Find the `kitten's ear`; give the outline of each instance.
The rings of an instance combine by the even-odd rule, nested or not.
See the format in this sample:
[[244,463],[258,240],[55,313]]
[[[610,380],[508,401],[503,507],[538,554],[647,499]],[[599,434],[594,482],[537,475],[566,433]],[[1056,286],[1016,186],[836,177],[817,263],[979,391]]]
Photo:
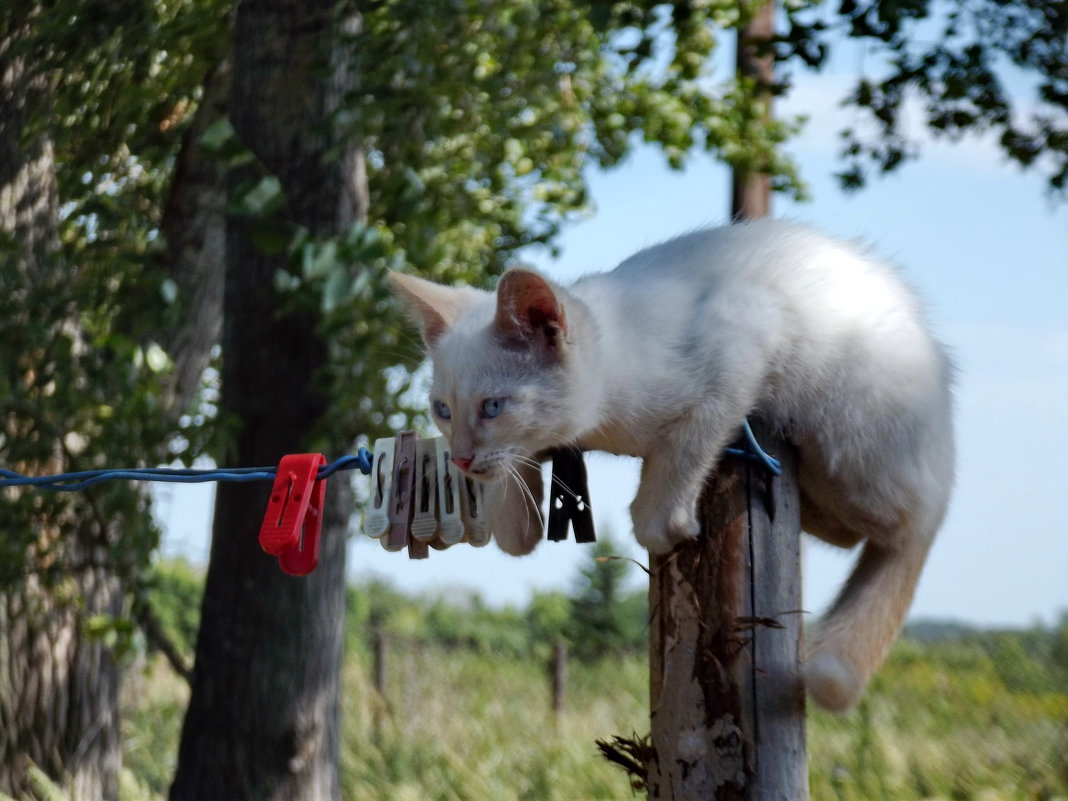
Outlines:
[[444,333],[448,331],[462,315],[470,303],[473,290],[448,287],[406,274],[390,271],[389,276],[393,293],[401,302],[412,321],[420,328],[424,340],[428,346],[433,347]]
[[566,342],[568,328],[564,307],[556,289],[537,273],[520,269],[513,269],[504,274],[497,287],[497,307],[494,325],[500,335],[507,341],[537,348],[552,358],[557,358],[563,353]]

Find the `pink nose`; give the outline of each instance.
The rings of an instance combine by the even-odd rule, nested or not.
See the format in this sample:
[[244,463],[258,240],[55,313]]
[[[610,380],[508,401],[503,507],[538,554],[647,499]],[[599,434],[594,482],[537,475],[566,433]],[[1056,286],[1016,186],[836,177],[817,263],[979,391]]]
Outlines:
[[470,468],[474,458],[466,458],[455,456],[452,457],[452,462],[463,471],[467,472]]

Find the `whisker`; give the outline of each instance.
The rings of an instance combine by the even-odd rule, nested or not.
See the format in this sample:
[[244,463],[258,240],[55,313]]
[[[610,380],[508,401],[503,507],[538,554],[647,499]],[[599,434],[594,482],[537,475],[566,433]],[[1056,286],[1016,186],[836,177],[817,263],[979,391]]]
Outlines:
[[[583,497],[557,477],[553,476],[551,482],[551,486],[556,486],[563,492],[572,498],[577,500],[581,499],[582,503],[593,511],[593,507],[590,503],[588,498]],[[513,451],[509,451],[513,461],[521,463],[540,470],[542,466],[540,462],[533,458]]]
[[514,477],[524,497],[524,505],[527,511],[528,521],[530,520],[530,510],[534,511],[540,527],[544,525],[544,517],[541,510],[540,504],[533,494],[533,492],[518,470],[513,465],[511,469]]

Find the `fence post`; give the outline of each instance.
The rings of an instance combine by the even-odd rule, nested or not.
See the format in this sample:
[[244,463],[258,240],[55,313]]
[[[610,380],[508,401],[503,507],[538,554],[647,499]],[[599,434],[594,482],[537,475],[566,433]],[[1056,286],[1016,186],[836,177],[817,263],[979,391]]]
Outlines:
[[800,675],[801,604],[799,510],[795,456],[790,446],[759,425],[753,425],[759,441],[785,464],[782,477],[771,479],[760,466],[735,458],[725,458],[705,490],[700,506],[702,537],[652,561],[650,585],[651,638],[650,655],[651,748],[646,761],[646,785],[650,801],[803,801],[808,798],[803,684]]
[[389,708],[387,697],[387,676],[388,642],[387,637],[376,621],[372,625],[373,664],[372,669],[374,686],[377,696],[375,700],[373,718],[373,735],[376,741],[380,740],[383,727],[383,719]]
[[567,644],[562,638],[555,642],[550,665],[552,697],[552,709],[555,720],[558,724],[564,711],[567,679]]

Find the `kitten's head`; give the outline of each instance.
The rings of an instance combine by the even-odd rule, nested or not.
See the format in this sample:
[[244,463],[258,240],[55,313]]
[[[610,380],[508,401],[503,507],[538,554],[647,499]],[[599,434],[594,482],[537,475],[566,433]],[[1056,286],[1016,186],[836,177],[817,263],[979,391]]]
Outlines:
[[501,278],[495,294],[469,288],[450,288],[398,273],[390,274],[394,290],[422,331],[434,367],[429,409],[436,423],[451,444],[454,462],[471,477],[492,481],[504,476],[517,458],[523,459],[574,438],[574,375],[569,308],[574,305],[565,292],[530,270],[511,270]]

